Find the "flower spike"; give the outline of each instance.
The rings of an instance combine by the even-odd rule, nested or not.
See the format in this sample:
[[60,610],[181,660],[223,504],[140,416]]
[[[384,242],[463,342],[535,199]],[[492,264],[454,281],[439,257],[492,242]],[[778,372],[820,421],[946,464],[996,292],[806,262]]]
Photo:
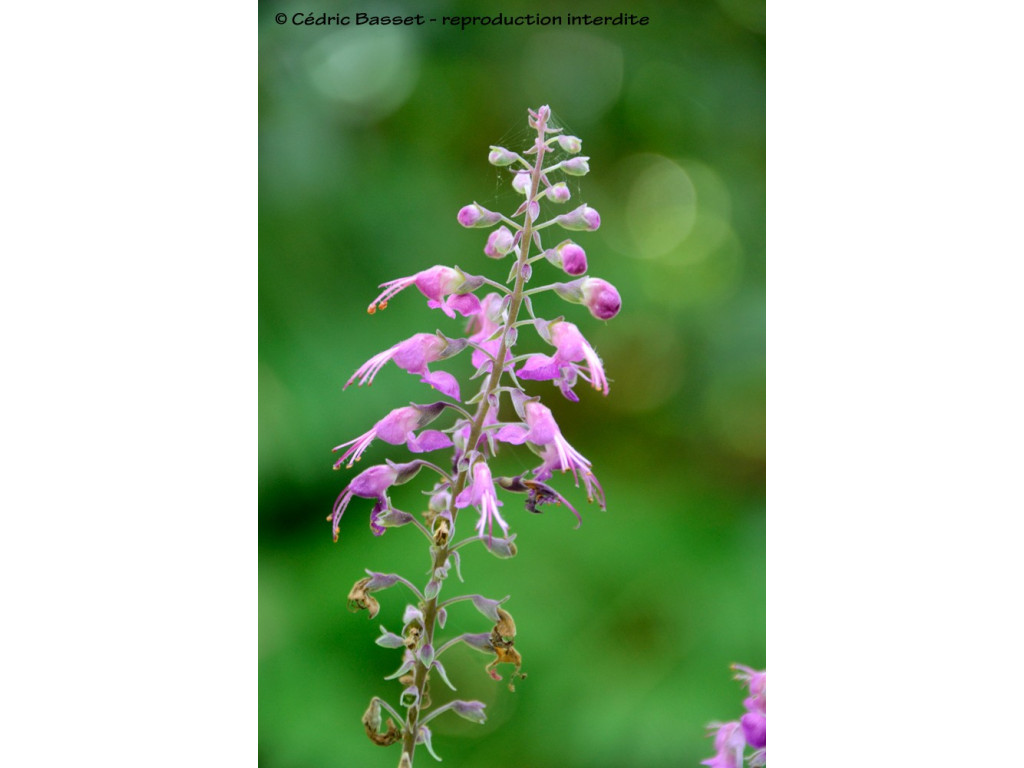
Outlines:
[[[579,232],[595,231],[601,224],[600,214],[585,203],[559,215],[546,209],[569,202],[571,185],[590,172],[590,157],[581,154],[582,141],[553,124],[551,109],[545,104],[527,114],[534,137],[518,151],[493,144],[486,159],[517,194],[516,208],[506,215],[473,203],[460,208],[455,219],[477,239],[468,251],[493,275],[469,275],[457,266],[438,264],[382,283],[367,312],[374,316],[405,290],[414,288],[451,321],[465,320],[463,338],[441,331],[416,333],[373,355],[355,370],[343,387],[371,385],[389,362],[450,398],[427,404],[397,404],[362,433],[335,446],[334,469],[351,468],[376,444],[385,443],[420,456],[446,448],[445,460],[384,461],[355,474],[337,497],[328,519],[336,542],[342,517],[357,498],[369,500],[371,533],[379,537],[390,529],[426,538],[431,565],[418,585],[398,574],[369,571],[349,591],[348,606],[376,618],[382,607],[373,594],[401,582],[415,597],[404,609],[400,634],[381,627],[376,646],[402,653],[398,669],[385,678],[399,682],[395,694],[404,716],[382,699],[374,698],[362,719],[369,739],[380,745],[401,744],[399,768],[412,768],[415,750],[421,746],[435,757],[430,720],[448,710],[473,723],[486,722],[484,703],[459,699],[435,706],[430,695],[440,681],[455,690],[440,657],[460,641],[491,656],[483,671],[500,681],[499,665],[512,664],[511,683],[524,678],[515,622],[499,600],[476,594],[442,595],[451,574],[462,584],[462,548],[480,546],[500,561],[516,556],[518,549],[499,495],[522,494],[524,510],[539,514],[548,505],[565,506],[581,526],[581,514],[554,485],[553,476],[569,472],[576,487],[584,486],[587,497],[605,509],[605,494],[589,460],[565,438],[550,409],[523,387],[551,380],[568,400],[579,401],[573,389],[580,379],[607,396],[610,384],[600,357],[573,322],[536,315],[534,297],[545,292],[586,307],[593,316],[604,321],[620,312],[620,295],[609,282],[588,276],[589,258],[583,246],[570,239],[545,243],[545,237],[561,228]],[[720,732],[716,744],[729,760],[737,738],[762,747],[752,760],[763,758],[763,687],[754,671],[736,667],[751,689],[747,716]],[[510,445],[523,445],[539,458],[539,464],[514,477],[494,477],[493,460]],[[419,508],[406,512],[392,504],[392,489],[411,480],[424,466],[437,474],[423,489]],[[446,625],[460,616],[456,603],[469,599],[492,626],[489,632],[456,632],[445,638]],[[471,367],[463,378],[431,367],[469,347]],[[535,334],[547,345],[549,354],[516,353],[522,337]],[[535,275],[554,267],[566,281],[526,288]],[[479,388],[462,403],[462,385]],[[439,429],[433,423],[444,413],[451,420]],[[488,259],[504,259],[505,266],[492,265]]]

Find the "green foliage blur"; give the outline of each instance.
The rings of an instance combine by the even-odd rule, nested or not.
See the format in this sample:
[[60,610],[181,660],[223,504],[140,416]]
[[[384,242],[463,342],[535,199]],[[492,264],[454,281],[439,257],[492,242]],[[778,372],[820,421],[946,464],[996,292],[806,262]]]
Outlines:
[[[259,670],[260,764],[268,768],[397,765],[398,749],[376,747],[364,735],[359,719],[374,694],[397,704],[399,684],[381,679],[399,666],[399,653],[373,645],[381,624],[399,632],[406,596],[399,587],[379,594],[383,609],[375,622],[346,610],[346,593],[366,568],[420,578],[429,564],[422,537],[406,527],[376,539],[368,529],[369,501],[353,501],[334,545],[325,516],[355,470],[332,471],[332,447],[362,433],[393,407],[435,398],[416,378],[389,364],[371,387],[340,389],[362,361],[418,331],[460,335],[462,325],[431,309],[413,288],[372,317],[365,310],[381,282],[444,263],[504,281],[510,264],[483,257],[486,230],[463,230],[455,212],[470,201],[510,213],[518,201],[502,172],[485,161],[490,144],[526,148],[526,109],[548,103],[568,132],[580,136],[592,170],[573,190],[572,207],[586,201],[603,216],[599,232],[574,234],[589,256],[590,273],[616,284],[624,301],[620,316],[602,324],[578,306],[540,303],[539,310],[575,321],[601,355],[612,383],[607,399],[580,384],[581,403],[568,403],[549,382],[533,382],[572,445],[591,460],[607,494],[607,513],[588,504],[566,475],[552,480],[584,513],[581,528],[564,508],[530,516],[510,494],[503,509],[518,538],[519,556],[507,562],[468,550],[461,566],[469,590],[509,599],[527,675],[513,694],[483,673],[488,657],[457,647],[444,660],[459,697],[486,701],[489,720],[482,727],[445,714],[432,723],[435,748],[449,766],[636,768],[695,765],[713,753],[705,724],[739,717],[743,695],[729,664],[765,665],[764,375],[765,129],[764,3],[747,0],[580,4],[503,2],[337,2],[323,8],[285,1],[260,4],[259,194],[260,218]],[[278,25],[274,15],[312,12],[400,15],[617,14],[624,11],[651,17],[648,26],[500,27],[339,27]],[[451,608],[447,630],[488,632],[486,620],[465,604]],[[405,448],[377,443],[363,459],[362,467],[408,456]],[[392,495],[397,506],[414,511],[421,502],[419,478]],[[439,365],[466,380],[468,357]],[[506,460],[525,470],[531,457],[513,450]],[[536,272],[559,279],[543,262]],[[433,761],[418,750],[417,765]]]

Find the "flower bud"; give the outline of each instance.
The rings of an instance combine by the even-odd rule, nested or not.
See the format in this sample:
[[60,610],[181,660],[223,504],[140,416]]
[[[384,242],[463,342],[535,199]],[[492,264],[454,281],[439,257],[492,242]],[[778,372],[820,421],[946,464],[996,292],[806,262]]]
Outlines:
[[512,187],[521,194],[525,195],[529,195],[532,187],[532,181],[531,172],[526,170],[517,172],[512,181]]
[[392,527],[400,527],[413,522],[415,518],[409,513],[389,507],[380,511],[375,518],[375,522],[380,526],[385,528]]
[[584,249],[569,239],[552,249],[548,250],[544,254],[548,261],[560,268],[570,275],[576,276],[584,274],[587,270],[587,261]]
[[517,158],[516,154],[502,147],[492,145],[488,158],[489,163],[497,167],[507,166],[515,162]]
[[489,632],[488,633],[466,634],[462,635],[460,639],[468,645],[476,650],[486,653],[494,653],[494,647],[490,641],[491,636]]
[[428,503],[428,509],[436,515],[444,512],[449,508],[450,504],[451,494],[447,487],[444,487],[432,494]]
[[417,656],[421,664],[426,667],[430,666],[434,659],[434,649],[429,643],[425,643],[417,652]]
[[557,217],[553,220],[565,229],[580,231],[593,231],[598,229],[600,225],[600,215],[596,210],[584,204],[570,212]]
[[367,591],[377,591],[389,588],[400,581],[398,574],[385,574],[366,570],[365,572],[371,577],[366,584]]
[[558,203],[563,203],[569,200],[571,195],[568,187],[565,182],[559,182],[545,189],[546,195],[550,201]]
[[507,596],[501,600],[494,600],[486,598],[480,595],[472,595],[471,599],[474,605],[484,616],[492,621],[498,622],[499,618],[498,607],[510,598]]
[[584,157],[575,157],[562,163],[562,169],[568,174],[574,176],[581,176],[586,175],[589,171],[589,157]]
[[617,315],[621,308],[621,299],[617,290],[609,283],[599,278],[586,278],[582,284],[581,291],[584,303],[595,318],[602,320],[608,320]]
[[561,149],[571,154],[575,154],[581,151],[582,143],[578,137],[561,135],[556,138]]
[[402,637],[389,632],[382,626],[381,627],[382,635],[375,640],[375,643],[379,646],[394,649],[404,647],[405,643]]
[[474,202],[473,204],[465,206],[459,211],[457,217],[458,221],[463,227],[472,228],[487,227],[501,221],[501,214],[486,209]]
[[426,585],[423,592],[424,596],[427,600],[431,600],[437,597],[441,589],[441,581],[435,578],[430,580]]
[[486,721],[485,707],[484,703],[477,701],[470,701],[454,700],[451,705],[452,709],[459,715],[464,718],[473,722],[481,724]]
[[762,748],[766,746],[766,719],[765,715],[758,713],[747,713],[741,717],[740,722],[747,744],[756,749]]
[[513,557],[517,554],[517,548],[514,543],[515,533],[507,538],[500,538],[482,539],[482,543],[490,553],[500,559],[509,559]]
[[553,287],[557,295],[569,302],[584,304],[596,319],[607,320],[617,315],[621,307],[621,299],[617,290],[605,280],[598,278],[585,277],[566,283],[556,283]]
[[511,231],[505,226],[501,226],[489,235],[484,251],[487,256],[498,259],[503,257],[511,251],[514,243],[514,237]]

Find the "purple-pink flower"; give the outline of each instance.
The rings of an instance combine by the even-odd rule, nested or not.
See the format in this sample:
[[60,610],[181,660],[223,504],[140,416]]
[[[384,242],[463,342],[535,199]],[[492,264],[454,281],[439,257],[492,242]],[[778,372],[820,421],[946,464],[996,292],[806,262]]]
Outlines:
[[428,300],[428,307],[439,308],[449,317],[454,318],[456,311],[465,316],[469,316],[479,311],[480,305],[479,299],[471,293],[455,293],[461,289],[473,290],[483,284],[482,278],[467,276],[459,270],[440,265],[427,269],[408,277],[400,278],[383,283],[379,286],[385,289],[368,307],[368,313],[372,314],[378,309],[385,310],[389,300],[406,288],[415,285]]
[[603,488],[592,473],[592,464],[564,438],[549,408],[534,399],[524,404],[525,427],[519,424],[506,425],[497,430],[495,438],[513,444],[530,443],[540,448],[539,454],[543,463],[533,471],[535,478],[540,481],[549,479],[555,470],[570,471],[578,488],[582,476],[589,501],[597,499],[603,510],[605,503]]
[[738,768],[742,765],[744,750],[748,745],[754,750],[749,759],[749,766],[762,766],[766,764],[766,672],[756,670],[735,663],[732,668],[737,671],[735,678],[747,684],[750,696],[744,700],[744,707],[748,710],[739,720],[723,724],[715,723],[711,727],[716,733],[715,743],[716,755],[702,763],[713,768]]
[[760,713],[748,712],[741,717],[740,722],[747,744],[756,749],[760,749],[766,747],[766,716]]
[[[543,381],[548,380],[555,381],[566,398],[573,401],[579,401],[573,390],[578,375],[589,382],[593,388],[607,395],[609,387],[602,363],[596,352],[583,336],[575,324],[560,319],[548,324],[538,320],[537,327],[542,336],[557,348],[553,356],[539,354],[531,355],[515,374],[522,379]],[[586,371],[580,366],[579,362],[586,362]]]
[[731,666],[737,673],[734,678],[746,683],[750,696],[743,701],[744,705],[750,712],[766,713],[766,671],[757,671],[744,665],[735,664]]
[[710,727],[715,730],[715,756],[700,763],[711,768],[741,768],[743,761],[743,755],[746,744],[740,725],[736,721],[723,724],[715,724]]
[[[481,301],[481,310],[471,318],[469,326],[469,341],[476,345],[471,356],[472,365],[478,369],[484,366],[490,367],[490,362],[498,353],[501,341],[500,335],[494,336],[501,327],[504,304],[503,298],[498,293],[490,293]],[[511,358],[511,352],[506,350],[506,361]]]
[[496,521],[506,537],[508,534],[508,526],[506,522],[501,516],[497,508],[503,504],[497,498],[491,473],[486,461],[480,460],[473,465],[471,482],[458,496],[455,501],[455,506],[460,509],[469,506],[475,506],[481,514],[476,527],[478,534],[482,537],[486,528],[489,537],[493,536],[493,526]]
[[396,446],[404,442],[412,453],[423,453],[451,446],[452,442],[448,436],[437,430],[424,430],[417,436],[414,432],[437,418],[445,407],[445,403],[440,402],[426,406],[412,405],[395,409],[380,420],[369,431],[354,439],[336,446],[333,451],[348,447],[335,464],[333,468],[337,469],[351,456],[347,466],[350,467],[360,460],[362,454],[376,437]]
[[388,508],[390,503],[386,494],[387,489],[393,485],[405,483],[417,474],[422,464],[420,460],[403,464],[389,463],[370,467],[354,477],[335,502],[332,514],[326,518],[332,522],[333,541],[337,541],[341,517],[353,497],[358,497],[377,500],[371,512],[371,528],[376,536],[383,535],[385,528],[377,523],[377,517]]
[[448,339],[436,334],[419,333],[372,357],[356,370],[343,389],[349,386],[358,379],[358,385],[371,384],[379,371],[389,360],[393,360],[396,365],[410,373],[421,375],[421,381],[456,400],[460,400],[460,392],[458,382],[452,374],[442,371],[430,372],[427,365],[432,362],[448,358],[461,351],[469,342],[465,339]]

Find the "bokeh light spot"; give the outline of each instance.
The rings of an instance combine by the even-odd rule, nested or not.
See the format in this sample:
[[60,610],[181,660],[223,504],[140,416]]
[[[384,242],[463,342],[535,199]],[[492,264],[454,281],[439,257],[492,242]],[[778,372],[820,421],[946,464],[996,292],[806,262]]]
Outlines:
[[664,157],[653,156],[647,167],[635,178],[626,208],[629,229],[635,247],[632,253],[637,258],[657,258],[665,255],[685,240],[693,227],[697,214],[697,191],[692,181],[684,169],[674,162]]
[[325,97],[349,108],[342,115],[348,122],[358,124],[372,123],[396,110],[412,92],[418,77],[419,61],[409,34],[401,28],[386,28],[378,30],[361,30],[360,35],[353,35],[346,30],[331,33],[312,46],[307,53],[305,59],[308,75],[315,89]]

